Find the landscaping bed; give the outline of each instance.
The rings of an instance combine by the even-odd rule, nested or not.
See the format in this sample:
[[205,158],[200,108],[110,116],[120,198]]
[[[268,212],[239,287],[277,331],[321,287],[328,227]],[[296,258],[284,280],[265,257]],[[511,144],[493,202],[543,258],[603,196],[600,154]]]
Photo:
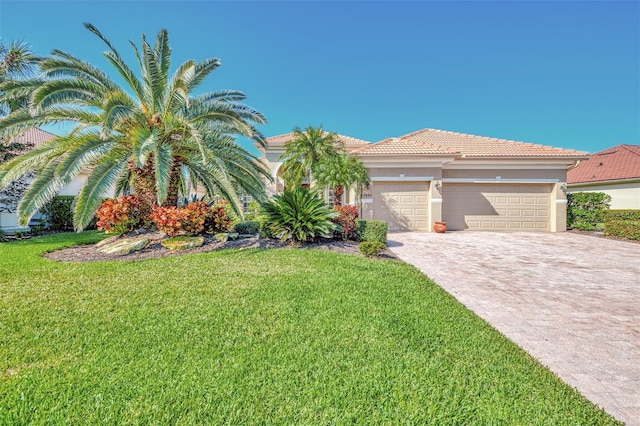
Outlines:
[[[275,239],[266,239],[255,236],[222,242],[216,239],[215,235],[204,235],[204,242],[203,246],[178,251],[170,250],[162,246],[161,241],[168,239],[162,232],[137,231],[128,236],[144,236],[150,240],[149,246],[140,251],[136,251],[126,255],[108,254],[98,251],[95,244],[78,245],[43,254],[46,258],[57,261],[66,262],[86,262],[110,260],[140,260],[160,258],[228,249],[268,249],[289,247],[296,248],[328,250],[348,254],[362,256],[359,250],[357,242],[323,239],[313,242],[304,243],[299,246],[292,246]],[[391,250],[387,249],[380,253],[380,259],[397,259]]]

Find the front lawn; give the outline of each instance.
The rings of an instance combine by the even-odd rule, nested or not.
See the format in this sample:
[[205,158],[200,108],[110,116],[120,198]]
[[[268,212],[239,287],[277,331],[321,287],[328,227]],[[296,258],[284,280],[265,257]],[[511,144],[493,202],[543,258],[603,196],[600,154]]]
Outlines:
[[229,250],[137,262],[59,263],[41,258],[42,252],[73,243],[96,241],[102,237],[94,233],[56,235],[0,245],[0,424],[141,424],[251,424],[274,423],[297,424],[616,424],[614,420],[560,380],[409,265],[317,250]]

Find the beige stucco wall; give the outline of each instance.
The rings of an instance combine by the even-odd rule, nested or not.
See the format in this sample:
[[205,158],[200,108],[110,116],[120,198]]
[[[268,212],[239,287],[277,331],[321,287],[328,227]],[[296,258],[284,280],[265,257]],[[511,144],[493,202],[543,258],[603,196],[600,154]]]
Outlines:
[[371,178],[386,177],[401,178],[402,174],[405,178],[416,177],[432,177],[435,179],[440,179],[442,175],[442,169],[434,167],[367,167]]
[[568,185],[568,192],[603,192],[611,196],[611,200],[610,209],[640,209],[640,180],[625,183],[607,184],[577,185],[578,184]]

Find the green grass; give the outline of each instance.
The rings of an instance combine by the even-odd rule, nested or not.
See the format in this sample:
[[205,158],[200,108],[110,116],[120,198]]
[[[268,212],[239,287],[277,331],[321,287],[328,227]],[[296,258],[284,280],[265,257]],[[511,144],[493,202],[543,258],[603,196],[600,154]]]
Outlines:
[[405,264],[313,250],[232,250],[136,262],[60,263],[43,259],[40,253],[71,244],[93,242],[103,237],[94,233],[54,235],[0,245],[0,424],[282,424],[598,424],[616,424],[614,420],[453,299],[414,268]]

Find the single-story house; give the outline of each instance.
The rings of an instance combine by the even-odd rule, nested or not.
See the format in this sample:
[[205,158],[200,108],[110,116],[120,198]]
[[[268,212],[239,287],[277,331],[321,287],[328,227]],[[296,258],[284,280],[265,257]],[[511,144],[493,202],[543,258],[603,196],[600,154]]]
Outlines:
[[582,161],[575,167],[568,170],[567,177],[567,186],[569,192],[603,192],[611,196],[610,209],[640,209],[640,145],[630,145],[622,144],[593,154],[588,160]]
[[[446,221],[449,230],[532,231],[562,232],[566,230],[566,194],[567,168],[590,157],[584,152],[541,145],[432,129],[424,129],[400,137],[386,139],[376,143],[337,134],[348,151],[356,154],[368,169],[371,182],[370,188],[357,200],[353,191],[345,195],[343,202],[360,206],[360,218],[386,220],[391,231],[431,231],[436,221]],[[275,195],[284,190],[280,157],[285,151],[285,144],[293,139],[293,132],[267,138],[266,148],[258,147],[264,154],[264,162],[270,169],[274,182],[269,189]]]

